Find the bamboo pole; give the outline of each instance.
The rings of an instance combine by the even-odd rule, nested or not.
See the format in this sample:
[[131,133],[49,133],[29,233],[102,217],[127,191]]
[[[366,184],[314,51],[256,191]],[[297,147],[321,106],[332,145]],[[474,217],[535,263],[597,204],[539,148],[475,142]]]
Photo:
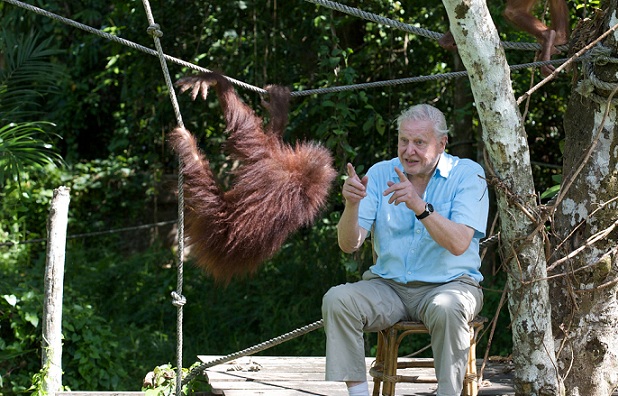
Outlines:
[[47,225],[47,241],[44,298],[42,334],[42,357],[43,377],[42,386],[45,393],[51,396],[62,390],[62,319],[63,283],[68,215],[68,211],[70,199],[70,189],[66,187],[60,187],[54,190]]

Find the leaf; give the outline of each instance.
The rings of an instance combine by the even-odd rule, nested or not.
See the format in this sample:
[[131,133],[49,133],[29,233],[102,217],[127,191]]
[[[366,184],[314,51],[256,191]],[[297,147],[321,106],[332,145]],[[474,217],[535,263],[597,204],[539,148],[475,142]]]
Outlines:
[[11,123],[0,127],[0,177],[0,186],[4,185],[6,180],[16,180],[20,185],[20,174],[30,167],[42,167],[48,165],[60,165],[64,164],[62,158],[53,146],[43,140],[46,137],[50,135],[43,128],[55,125],[48,122],[25,122],[23,123]]
[[25,316],[25,320],[33,325],[34,328],[38,327],[39,322],[39,318],[36,313],[30,312],[26,312]]
[[19,34],[3,29],[0,33],[0,42],[4,42],[4,68],[0,74],[0,120],[24,120],[40,114],[38,104],[45,93],[58,91],[58,82],[62,79],[63,69],[56,64],[50,61],[50,57],[61,52],[51,47],[54,37],[43,40],[36,34]]
[[541,199],[550,198],[554,197],[559,191],[560,189],[560,185],[556,185],[549,188],[544,192],[541,195]]
[[15,307],[18,301],[17,297],[14,295],[4,295],[2,296],[11,306]]

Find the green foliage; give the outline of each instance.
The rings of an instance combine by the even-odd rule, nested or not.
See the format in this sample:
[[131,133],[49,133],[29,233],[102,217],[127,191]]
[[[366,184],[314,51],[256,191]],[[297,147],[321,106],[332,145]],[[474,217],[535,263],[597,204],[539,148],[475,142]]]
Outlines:
[[62,178],[63,184],[71,188],[72,204],[72,215],[79,220],[73,227],[73,232],[88,232],[94,229],[107,229],[127,225],[127,221],[131,221],[135,224],[143,222],[142,216],[147,212],[147,208],[153,208],[153,201],[160,187],[156,181],[159,174],[157,169],[149,169],[143,158],[135,157],[114,156],[110,158],[100,159],[74,164]]
[[[142,388],[146,396],[173,395],[176,389],[176,378],[177,376],[176,369],[171,366],[171,364],[164,365],[155,367],[153,371],[147,375],[147,383]],[[187,389],[183,386],[182,391],[183,394],[187,394]],[[183,374],[187,370],[183,368]]]
[[[142,391],[144,391],[146,396],[161,396],[174,395],[176,391],[176,387],[177,369],[170,364],[167,364],[155,367],[153,371],[149,372],[142,387]],[[194,380],[187,384],[182,386],[182,394],[186,395],[200,389],[200,380]],[[188,368],[182,368],[182,379],[185,379],[191,370],[201,364],[201,362],[197,362]]]
[[57,83],[63,76],[63,69],[50,61],[51,57],[60,52],[51,47],[51,39],[40,40],[37,34],[18,35],[3,29],[0,33],[0,55],[4,61],[0,63],[0,189],[4,189],[7,179],[14,179],[21,188],[21,176],[27,168],[35,169],[49,164],[54,165],[62,165],[62,158],[49,141],[50,134],[45,131],[54,125],[44,121],[25,121],[41,115],[40,104],[47,94],[57,92]]
[[[144,203],[136,199],[133,205],[122,205],[120,193],[130,198],[133,191],[139,191],[140,197],[144,197],[143,177],[135,176],[136,172],[127,167],[127,162],[116,159],[113,166],[106,167],[103,160],[91,165],[82,164],[74,169],[46,169],[48,173],[36,175],[37,183],[32,183],[33,171],[25,176],[22,190],[7,188],[0,203],[6,216],[0,224],[2,240],[10,239],[14,241],[45,235],[45,222],[53,188],[62,182],[72,188],[71,216],[78,215],[105,225],[112,212],[125,216],[122,220],[135,224],[144,213]],[[125,259],[120,256],[110,257],[106,249],[96,248],[93,257],[84,258],[81,281],[92,289],[75,288],[69,283],[65,289],[64,320],[64,384],[74,388],[109,389],[131,387],[125,382],[128,375],[124,364],[134,359],[129,348],[121,348],[116,334],[123,334],[110,326],[109,319],[103,319],[92,304],[93,291],[100,288],[101,274],[92,271],[91,264],[100,260],[102,266],[110,261],[121,262]],[[40,341],[40,311],[42,303],[42,275],[44,271],[44,245],[18,245],[1,249],[0,288],[4,297],[0,300],[0,355],[4,358],[0,364],[7,377],[3,381],[3,391],[18,392],[27,389],[31,374],[38,371]],[[139,339],[154,339],[158,330],[150,330],[147,326],[137,329],[135,324],[128,324],[133,336]],[[78,226],[72,219],[69,228],[72,232],[88,229],[88,222]],[[72,274],[70,262],[74,256],[69,243],[67,275]],[[123,251],[140,248],[134,238]],[[106,239],[111,246],[118,246],[118,235]],[[91,197],[96,197],[102,201],[93,210]],[[78,251],[87,250],[82,244],[76,242]],[[114,195],[111,199],[107,198],[101,191],[106,191]],[[135,341],[128,337],[123,342],[133,345]],[[72,176],[68,171],[75,171],[79,177]],[[91,275],[89,284],[85,275]]]
[[[49,165],[44,168],[36,169],[30,169],[29,173],[22,173],[20,177],[21,183],[18,187],[15,181],[8,180],[4,190],[0,192],[0,210],[3,214],[0,224],[0,241],[6,243],[10,242],[16,244],[20,241],[27,240],[36,240],[44,237],[49,204],[53,194],[53,187],[61,185],[59,169]],[[15,258],[23,264],[21,270],[30,269],[29,265],[34,256],[28,245],[16,245],[9,249],[0,249],[0,258],[3,258],[7,264]]]
[[74,301],[68,300],[63,310],[63,331],[64,335],[63,356],[67,357],[63,366],[64,372],[63,383],[75,389],[116,389],[127,375],[127,370],[124,365],[124,361],[117,357],[129,358],[127,349],[121,350],[116,334],[112,329],[107,320],[97,315],[93,307],[86,301]]
[[32,386],[28,389],[30,396],[44,396],[47,394],[43,388],[43,382],[46,375],[49,369],[50,361],[48,361],[48,364],[37,373],[34,374],[32,378]]
[[33,284],[27,280],[23,280],[19,283],[15,284],[18,278],[5,273],[0,282],[0,291],[10,291],[10,294],[1,294],[0,299],[0,369],[3,379],[3,390],[9,390],[15,392],[22,392],[29,388],[29,383],[32,373],[38,372],[40,367],[40,339],[39,330],[42,301],[42,290],[35,288]]
[[541,194],[540,198],[543,199],[550,199],[557,195],[559,192],[561,187],[562,181],[562,176],[563,175],[560,174],[552,176],[552,179],[556,184],[550,187]]
[[51,144],[45,142],[40,136],[46,136],[45,130],[42,127],[50,124],[43,122],[33,122],[31,123],[22,123],[18,124],[12,123],[0,127],[0,188],[4,187],[6,183],[5,179],[12,178],[17,184],[17,186],[21,186],[21,180],[20,175],[24,173],[27,168],[33,169],[47,165],[54,165],[63,163],[62,157],[56,152]]
[[58,81],[63,78],[63,68],[56,64],[50,62],[51,57],[60,53],[58,49],[52,48],[52,39],[40,40],[38,35],[33,33],[20,35],[2,28],[0,32],[0,52],[4,61],[0,66],[0,123],[11,121],[28,120],[41,114],[40,100],[48,93],[58,92]]

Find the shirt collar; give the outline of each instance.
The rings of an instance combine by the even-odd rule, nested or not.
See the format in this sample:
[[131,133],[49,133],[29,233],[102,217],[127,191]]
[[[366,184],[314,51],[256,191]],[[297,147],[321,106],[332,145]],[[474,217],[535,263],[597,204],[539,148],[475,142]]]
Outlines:
[[436,173],[435,171],[434,176],[441,176],[447,179],[449,175],[454,166],[454,157],[450,155],[445,152],[444,151],[441,155],[436,168]]

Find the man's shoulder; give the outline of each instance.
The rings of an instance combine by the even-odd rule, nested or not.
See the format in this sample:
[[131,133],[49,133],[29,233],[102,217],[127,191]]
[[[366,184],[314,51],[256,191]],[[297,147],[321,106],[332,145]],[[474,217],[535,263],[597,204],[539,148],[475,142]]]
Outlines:
[[468,173],[472,173],[484,175],[484,170],[482,166],[474,160],[466,158],[461,158],[444,152],[444,156],[448,159],[448,161],[451,165],[451,170],[455,172]]

